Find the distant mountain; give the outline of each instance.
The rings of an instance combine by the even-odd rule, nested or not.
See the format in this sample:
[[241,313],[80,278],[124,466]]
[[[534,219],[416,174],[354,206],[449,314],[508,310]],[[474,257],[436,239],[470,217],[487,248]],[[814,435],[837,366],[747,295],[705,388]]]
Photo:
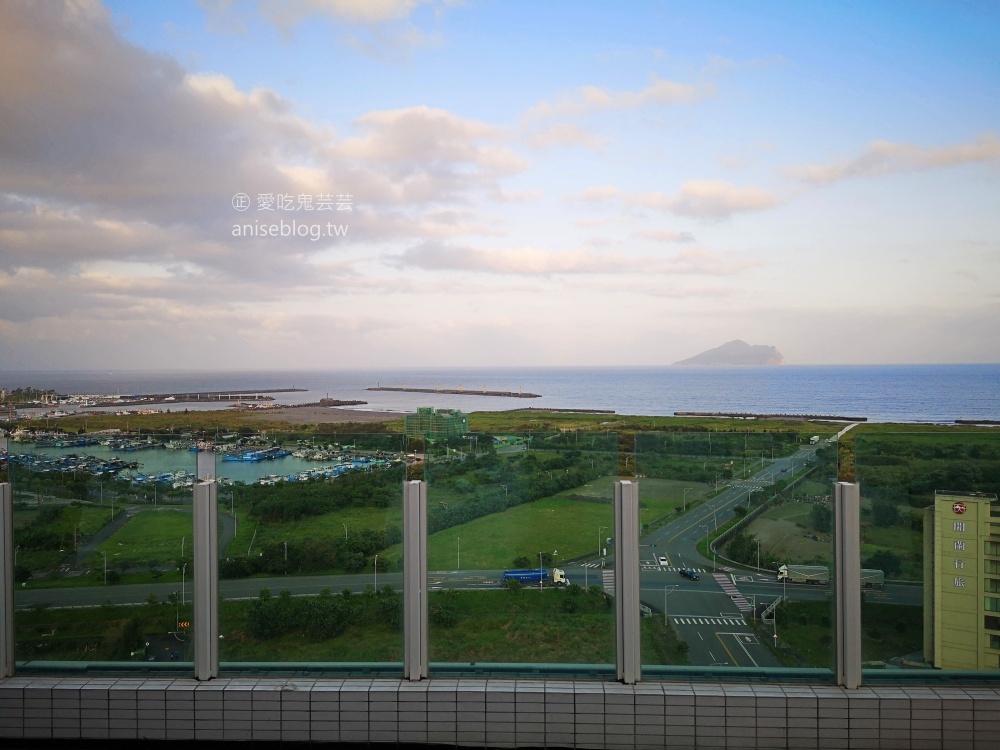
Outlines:
[[776,365],[781,365],[785,363],[784,357],[774,346],[758,345],[751,345],[741,340],[734,340],[713,349],[701,353],[693,357],[674,363],[683,366],[726,366],[749,365],[755,366]]

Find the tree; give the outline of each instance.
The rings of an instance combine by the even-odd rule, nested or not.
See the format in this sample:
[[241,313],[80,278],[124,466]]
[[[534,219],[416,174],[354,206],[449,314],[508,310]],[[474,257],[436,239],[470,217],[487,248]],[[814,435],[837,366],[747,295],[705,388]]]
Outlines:
[[829,508],[824,505],[814,504],[811,513],[811,524],[814,529],[821,533],[829,533],[831,530],[831,514]]
[[888,550],[879,550],[868,558],[862,561],[862,565],[866,568],[881,570],[889,577],[896,576],[901,572],[902,566],[902,560],[900,556]]
[[901,519],[901,514],[898,506],[890,502],[875,500],[872,504],[872,519],[875,526],[882,527],[891,527],[899,524]]

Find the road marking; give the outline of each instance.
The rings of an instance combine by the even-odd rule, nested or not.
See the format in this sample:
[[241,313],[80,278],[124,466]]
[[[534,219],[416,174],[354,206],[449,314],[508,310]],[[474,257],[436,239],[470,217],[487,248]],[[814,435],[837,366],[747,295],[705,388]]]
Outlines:
[[670,619],[675,623],[681,625],[719,625],[736,626],[745,625],[745,620],[741,617],[734,616],[718,617],[703,617],[681,616],[671,616]]
[[753,608],[748,601],[739,591],[728,575],[715,573],[713,576],[723,590],[730,598],[740,611],[752,611]]

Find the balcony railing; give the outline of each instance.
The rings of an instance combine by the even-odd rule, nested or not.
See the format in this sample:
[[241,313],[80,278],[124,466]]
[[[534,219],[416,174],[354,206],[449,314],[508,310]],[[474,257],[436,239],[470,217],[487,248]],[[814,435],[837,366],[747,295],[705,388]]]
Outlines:
[[204,443],[174,435],[34,437],[2,446],[8,481],[2,484],[0,559],[3,564],[0,654],[5,675],[50,673],[179,674],[205,679],[246,674],[404,677],[412,681],[435,676],[550,676],[588,680],[782,681],[857,687],[861,683],[994,681],[1000,676],[1000,629],[993,628],[1000,571],[990,556],[1000,472],[1000,441],[993,433],[868,433],[853,446],[855,483],[839,482],[838,443],[775,433],[638,433],[626,453],[613,432],[471,435],[414,449],[402,435],[275,436]]

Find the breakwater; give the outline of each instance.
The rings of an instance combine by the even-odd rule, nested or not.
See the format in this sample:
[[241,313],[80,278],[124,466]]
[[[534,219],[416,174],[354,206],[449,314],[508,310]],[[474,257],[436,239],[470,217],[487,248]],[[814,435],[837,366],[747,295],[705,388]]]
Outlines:
[[868,417],[803,414],[767,413],[706,412],[675,411],[673,416],[682,417],[709,417],[743,419],[777,419],[800,420],[841,421],[848,422],[868,422]]
[[281,388],[279,389],[256,389],[221,391],[196,391],[169,393],[133,394],[117,397],[104,396],[96,398],[92,406],[103,407],[112,407],[142,405],[156,403],[185,402],[184,403],[235,401],[273,401],[271,394],[301,392],[305,390],[301,388]]
[[483,390],[465,390],[461,386],[457,389],[427,388],[414,388],[405,386],[399,387],[379,386],[366,388],[367,391],[381,391],[460,395],[483,396],[514,398],[541,398],[540,394],[531,393],[520,391],[516,392],[487,390],[484,386]]

